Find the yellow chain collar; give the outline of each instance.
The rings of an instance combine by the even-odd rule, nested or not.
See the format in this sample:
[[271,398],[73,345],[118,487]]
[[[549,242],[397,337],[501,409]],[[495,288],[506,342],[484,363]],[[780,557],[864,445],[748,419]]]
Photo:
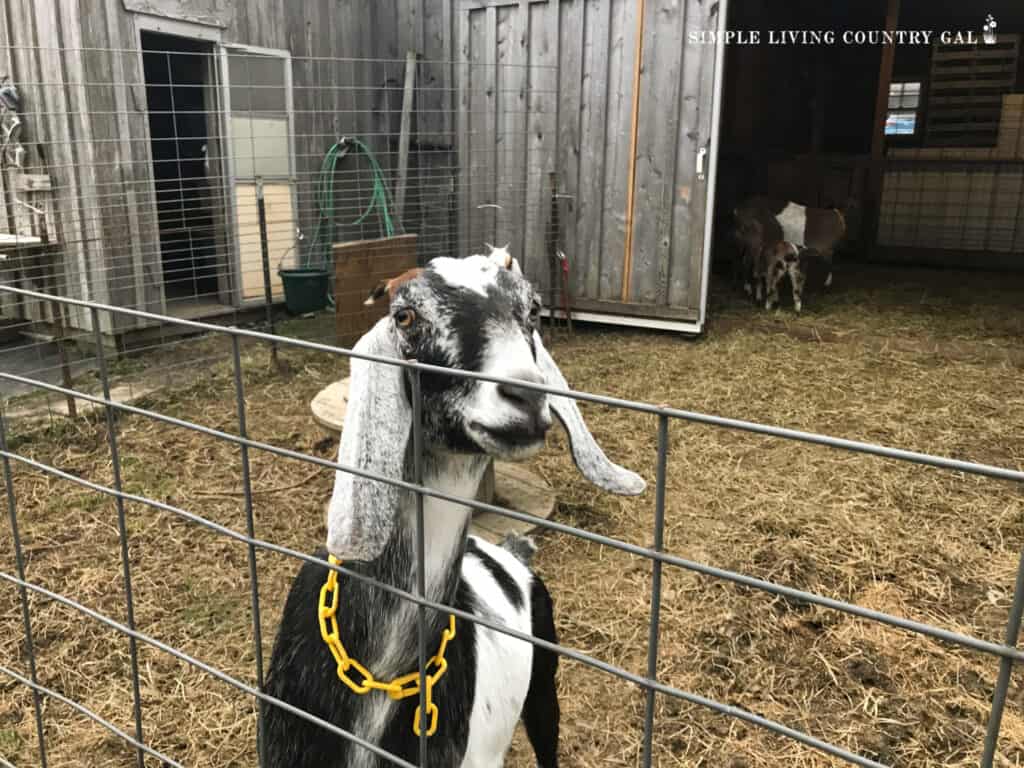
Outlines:
[[[385,691],[394,701],[420,694],[420,672],[412,672],[388,682],[380,682],[358,661],[350,657],[340,639],[338,623],[336,617],[339,602],[338,573],[331,569],[325,582],[319,593],[318,616],[321,635],[331,652],[337,664],[337,674],[340,680],[356,694],[362,695],[374,690]],[[426,736],[432,736],[436,732],[438,723],[438,709],[432,698],[433,687],[444,674],[448,666],[445,656],[447,645],[455,635],[455,615],[449,616],[449,627],[443,631],[438,651],[427,663],[428,670],[432,667],[434,671],[425,675],[425,701],[430,721]],[[416,735],[420,735],[421,710],[418,705],[414,715],[413,730]],[[350,677],[349,671],[354,669],[363,678],[359,683]],[[328,561],[333,565],[340,565],[341,561],[329,554]]]

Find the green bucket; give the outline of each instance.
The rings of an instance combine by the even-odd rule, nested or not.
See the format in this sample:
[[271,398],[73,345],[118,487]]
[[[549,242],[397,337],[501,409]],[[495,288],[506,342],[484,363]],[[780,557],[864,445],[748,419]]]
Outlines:
[[300,315],[318,311],[324,309],[328,304],[329,281],[329,274],[326,270],[313,268],[294,268],[292,269],[280,269],[279,274],[284,290],[286,304],[288,312],[294,315]]

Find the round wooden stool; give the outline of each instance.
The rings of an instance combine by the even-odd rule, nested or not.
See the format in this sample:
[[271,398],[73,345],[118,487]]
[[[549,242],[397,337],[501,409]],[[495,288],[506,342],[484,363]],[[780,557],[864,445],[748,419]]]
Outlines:
[[[546,481],[520,464],[490,460],[475,499],[482,502],[526,513],[546,519],[554,512],[555,494]],[[349,380],[343,379],[324,388],[310,401],[314,420],[328,436],[340,438],[347,403]],[[475,511],[472,524],[472,533],[493,542],[497,542],[509,533],[526,534],[534,528],[527,523],[493,513]]]

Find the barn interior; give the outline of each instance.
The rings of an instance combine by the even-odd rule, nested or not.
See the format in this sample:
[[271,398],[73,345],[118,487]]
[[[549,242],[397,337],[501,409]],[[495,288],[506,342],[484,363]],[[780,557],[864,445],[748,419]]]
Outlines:
[[[733,206],[748,195],[763,194],[812,206],[837,207],[848,212],[849,236],[838,252],[838,275],[864,276],[881,265],[913,268],[900,272],[926,281],[936,268],[1024,272],[1024,222],[1019,221],[1024,194],[1024,62],[1020,54],[1024,6],[1006,1],[980,6],[913,0],[874,0],[856,3],[823,3],[807,0],[782,3],[766,0],[732,0],[726,28],[742,36],[726,46],[713,263],[718,282],[729,274],[735,255],[728,236]],[[888,46],[843,35],[890,29],[931,31],[931,39]],[[835,42],[778,42],[783,31],[833,31]],[[996,42],[986,43],[983,26],[995,20]],[[962,37],[945,44],[939,39],[943,30]],[[751,32],[759,31],[759,42],[750,43]]]

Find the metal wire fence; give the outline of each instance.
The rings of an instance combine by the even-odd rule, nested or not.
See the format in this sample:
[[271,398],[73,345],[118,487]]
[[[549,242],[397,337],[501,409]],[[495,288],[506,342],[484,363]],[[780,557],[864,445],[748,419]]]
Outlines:
[[[283,299],[278,266],[332,267],[330,252],[336,243],[355,242],[386,271],[408,256],[365,244],[416,233],[413,264],[437,255],[466,254],[507,240],[552,305],[561,297],[549,270],[553,249],[563,241],[558,213],[573,203],[549,178],[559,125],[558,83],[554,67],[531,63],[437,62],[453,79],[426,83],[415,80],[431,62],[292,56],[286,52],[182,42],[143,32],[140,49],[4,47],[2,60],[13,65],[22,102],[1,117],[24,121],[17,145],[6,146],[2,207],[10,237],[0,248],[0,333],[18,337],[0,357],[0,454],[15,569],[0,571],[0,580],[18,595],[24,667],[0,665],[0,674],[31,690],[39,764],[47,767],[47,699],[98,723],[133,750],[140,766],[147,756],[174,766],[185,764],[148,738],[143,655],[148,648],[220,681],[266,707],[282,707],[401,766],[409,763],[265,693],[259,555],[268,552],[303,563],[321,561],[256,530],[252,461],[258,455],[372,477],[427,497],[442,498],[643,559],[651,564],[650,619],[643,674],[567,646],[553,645],[465,612],[386,585],[374,585],[421,606],[419,634],[425,609],[441,610],[552,651],[643,690],[642,765],[654,763],[655,703],[658,695],[682,701],[758,726],[854,765],[878,766],[875,760],[742,708],[658,681],[664,571],[676,569],[864,619],[999,659],[982,765],[992,766],[1014,663],[1024,660],[1015,643],[1024,601],[1023,556],[1002,644],[685,558],[665,551],[668,448],[673,424],[691,422],[1019,483],[1023,472],[664,407],[516,382],[520,385],[657,419],[654,523],[647,546],[477,500],[452,497],[418,483],[379,478],[318,456],[253,437],[242,366],[242,343],[301,349],[343,359],[354,355],[344,347],[245,328],[243,322]],[[250,682],[153,632],[140,631],[136,613],[130,504],[156,511],[246,548],[253,676]],[[22,530],[26,500],[15,491],[17,470],[103,495],[115,504],[123,617],[28,578]],[[129,415],[237,447],[244,525],[234,527],[125,483],[121,417]],[[40,604],[54,604],[124,639],[128,649],[132,725],[81,702],[39,673]],[[7,398],[42,392],[54,420],[84,403],[102,411],[112,474],[104,483],[19,449],[20,404]],[[231,365],[234,424],[215,426],[137,403],[140,389],[226,361]],[[167,358],[125,389],[111,350],[130,336],[134,352],[158,351]],[[229,347],[192,346],[196,333],[224,339]],[[437,368],[368,357],[410,369],[415,380]],[[498,381],[478,374],[444,370],[444,375]],[[494,46],[509,46],[511,39],[495,35]],[[367,579],[341,565],[345,578]]]
[[[79,399],[104,409],[113,482],[100,484],[24,454],[13,445],[9,419],[0,418],[0,447],[8,517],[14,545],[15,572],[0,571],[0,579],[19,594],[27,671],[0,667],[0,673],[32,690],[40,765],[47,766],[43,700],[52,699],[95,721],[135,750],[140,767],[146,754],[176,767],[176,759],[147,745],[144,708],[141,703],[138,649],[146,645],[195,668],[257,700],[260,708],[281,707],[398,765],[410,764],[315,716],[263,692],[262,624],[260,614],[258,552],[276,553],[299,561],[320,562],[317,558],[259,536],[254,523],[250,456],[258,452],[386,482],[415,493],[418,499],[436,497],[568,535],[648,560],[652,567],[646,674],[639,674],[576,649],[546,642],[467,612],[423,598],[422,586],[412,593],[373,580],[343,566],[330,566],[348,578],[363,580],[420,606],[418,633],[424,638],[424,610],[439,610],[552,651],[634,685],[645,692],[642,764],[649,767],[653,762],[654,706],[656,695],[678,699],[770,731],[853,765],[878,767],[882,763],[827,741],[827,734],[812,735],[738,707],[660,682],[658,676],[660,614],[663,602],[662,573],[667,566],[868,620],[997,658],[999,667],[989,715],[981,765],[993,766],[1014,663],[1024,661],[1024,652],[1015,646],[1024,608],[1024,552],[1020,560],[1003,643],[998,643],[680,557],[664,550],[666,479],[671,425],[684,421],[750,433],[1015,483],[1024,482],[1024,472],[812,433],[479,374],[359,354],[339,347],[234,327],[225,327],[0,285],[0,292],[39,301],[52,301],[90,313],[95,331],[101,391],[98,395],[8,372],[0,372],[0,379]],[[246,399],[240,352],[242,341],[297,348],[340,357],[355,357],[408,369],[412,377],[414,403],[419,403],[419,380],[422,374],[438,374],[475,380],[500,382],[657,418],[657,457],[654,528],[647,547],[493,504],[449,495],[410,480],[396,480],[250,437],[247,426]],[[251,637],[256,682],[254,686],[135,626],[129,527],[125,519],[125,504],[145,505],[247,546],[251,596]],[[116,505],[125,619],[121,621],[27,578],[19,523],[19,499],[12,480],[15,465],[112,497]],[[238,423],[232,428],[215,427],[112,398],[108,365],[100,332],[103,313],[174,324],[191,330],[229,338]],[[192,431],[238,446],[246,515],[245,530],[236,530],[191,511],[143,494],[127,492],[122,483],[118,417],[127,414]],[[131,732],[41,682],[33,643],[40,630],[30,609],[30,595],[62,606],[125,637],[129,645],[134,727]],[[418,455],[423,451],[420,419],[413,419],[413,444]],[[418,572],[423,574],[423,526],[419,518]],[[424,728],[420,743],[421,765],[430,748]]]
[[[138,49],[0,46],[0,73],[11,96],[0,104],[5,129],[0,150],[0,282],[45,293],[99,301],[163,315],[220,322],[275,321],[270,307],[283,305],[288,271],[318,282],[309,291],[327,293],[326,309],[337,310],[337,324],[358,327],[366,285],[439,255],[476,253],[508,243],[552,304],[559,289],[551,276],[561,212],[572,202],[552,186],[557,78],[541,64],[295,56],[288,51],[238,45],[222,46],[142,30]],[[96,369],[90,314],[54,301],[9,295],[0,298],[0,338],[6,357],[23,372],[68,385],[77,373]],[[188,346],[176,327],[139,317],[100,316],[107,340],[142,352]],[[55,412],[74,408],[73,402],[47,398]],[[528,137],[544,136],[543,146],[531,148]],[[7,384],[8,397],[24,391]]]

